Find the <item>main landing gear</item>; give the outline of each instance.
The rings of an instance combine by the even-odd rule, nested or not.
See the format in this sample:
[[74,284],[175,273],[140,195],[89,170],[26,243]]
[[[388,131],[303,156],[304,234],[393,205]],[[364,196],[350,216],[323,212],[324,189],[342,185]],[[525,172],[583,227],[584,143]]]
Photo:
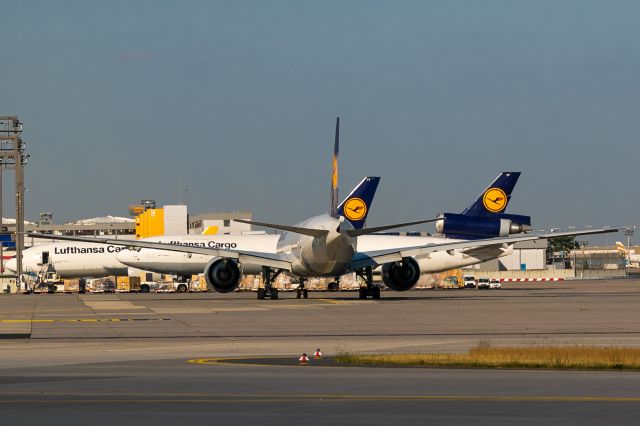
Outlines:
[[306,280],[302,278],[300,278],[300,282],[298,287],[296,291],[296,298],[298,299],[302,298],[307,299],[308,297],[308,290],[305,286],[305,282]]
[[366,267],[356,272],[357,276],[361,277],[365,281],[366,285],[359,288],[359,299],[364,300],[370,297],[375,300],[380,299],[380,287],[373,284],[373,276],[371,267]]
[[259,300],[263,300],[267,298],[274,300],[278,300],[278,292],[277,288],[273,287],[272,283],[283,270],[279,270],[274,273],[270,267],[262,266],[262,273],[264,284],[264,288],[258,288],[257,297]]
[[328,283],[327,287],[327,291],[332,292],[339,291],[340,287],[339,280],[340,277],[336,277],[334,282],[332,282]]

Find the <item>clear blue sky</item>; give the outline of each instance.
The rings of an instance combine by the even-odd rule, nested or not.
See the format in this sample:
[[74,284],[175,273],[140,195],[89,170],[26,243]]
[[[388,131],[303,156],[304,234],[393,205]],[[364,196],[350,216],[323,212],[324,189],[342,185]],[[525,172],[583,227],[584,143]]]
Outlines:
[[[328,209],[330,162],[335,116],[342,116],[340,179],[342,195],[365,174],[383,176],[369,225],[429,217],[441,211],[460,211],[502,170],[524,171],[508,211],[533,215],[535,227],[637,224],[640,210],[637,167],[640,156],[640,1],[625,1],[175,1],[147,1],[0,1],[3,63],[0,68],[0,114],[18,114],[25,123],[24,136],[32,156],[27,171],[27,216],[34,220],[40,211],[53,211],[57,222],[106,214],[127,215],[127,205],[149,197],[168,204],[178,201],[180,184],[189,186],[189,211],[253,210],[257,219],[290,223]],[[5,206],[9,206],[9,175],[5,173]]]

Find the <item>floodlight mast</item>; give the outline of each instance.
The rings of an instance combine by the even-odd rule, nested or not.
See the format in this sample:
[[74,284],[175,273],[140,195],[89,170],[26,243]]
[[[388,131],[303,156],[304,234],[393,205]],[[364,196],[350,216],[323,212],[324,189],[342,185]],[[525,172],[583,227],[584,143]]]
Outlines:
[[[19,293],[22,279],[22,251],[24,247],[24,167],[30,155],[25,155],[25,144],[22,139],[23,124],[17,116],[0,116],[0,219],[3,213],[2,204],[2,176],[4,169],[13,169],[15,176],[15,196],[16,222],[14,228],[15,233],[16,255],[16,288]],[[3,247],[4,241],[0,246],[0,269],[4,271]],[[1,225],[1,231],[5,231],[4,222]]]

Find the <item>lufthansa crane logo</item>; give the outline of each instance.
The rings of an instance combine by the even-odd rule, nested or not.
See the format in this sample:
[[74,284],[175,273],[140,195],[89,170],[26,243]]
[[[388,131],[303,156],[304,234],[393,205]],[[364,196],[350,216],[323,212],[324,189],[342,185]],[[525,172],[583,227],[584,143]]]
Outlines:
[[366,204],[362,199],[358,198],[351,198],[345,202],[343,212],[344,210],[344,216],[348,219],[354,221],[360,220],[365,217],[367,212],[367,208]]
[[507,202],[507,195],[502,189],[493,187],[485,191],[483,198],[483,204],[486,209],[492,213],[496,213],[500,212],[505,209]]

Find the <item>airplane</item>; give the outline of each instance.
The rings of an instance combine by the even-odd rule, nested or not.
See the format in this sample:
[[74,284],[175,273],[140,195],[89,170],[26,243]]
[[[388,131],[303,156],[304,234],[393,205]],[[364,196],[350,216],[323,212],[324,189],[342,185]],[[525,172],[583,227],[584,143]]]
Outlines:
[[616,247],[618,251],[624,254],[627,259],[628,266],[633,267],[640,267],[640,254],[635,254],[635,250],[627,249],[623,243],[619,241],[616,242]]
[[[531,220],[529,216],[503,214],[521,172],[502,172],[461,214],[442,213],[435,225],[441,237],[424,237],[391,235],[366,235],[357,237],[357,247],[369,251],[387,248],[409,247],[424,244],[442,242],[442,237],[464,239],[477,239],[479,235],[492,236],[504,236],[505,231],[510,234],[523,232],[530,229]],[[195,255],[152,249],[126,250],[117,253],[117,259],[122,263],[138,269],[167,274],[190,275],[202,273],[211,256],[203,255]],[[421,273],[434,273],[479,263],[512,254],[512,247],[493,246],[488,248],[459,250],[435,253],[427,257],[417,257]],[[375,177],[365,177],[338,207],[338,212],[354,225],[356,229],[362,228],[371,209],[371,204],[380,180]],[[500,209],[490,210],[482,206],[489,193],[503,193],[506,199]],[[255,273],[254,265],[244,264],[243,273],[248,274]],[[328,284],[328,290],[339,289],[339,278]],[[308,295],[304,288],[298,287],[298,294]],[[276,244],[274,243],[271,250],[265,250],[271,253],[276,253]],[[381,268],[375,268],[374,275],[381,275]],[[153,241],[175,243],[164,239],[157,239]],[[449,227],[449,221],[456,221]],[[252,251],[265,251],[264,248]]]
[[[210,260],[210,256],[170,252],[165,250],[145,250],[141,252],[128,250],[126,246],[111,244],[107,245],[95,242],[59,241],[52,243],[36,245],[23,251],[23,269],[26,273],[37,274],[43,266],[52,265],[58,275],[62,278],[102,277],[114,275],[126,276],[131,268],[146,271],[175,274],[184,279],[194,274],[200,273]],[[211,235],[209,227],[199,235],[171,235],[150,237],[139,240],[167,244],[276,253],[278,235],[254,232],[241,234]],[[354,212],[348,211],[345,215],[356,230],[362,228],[367,218],[380,178],[373,176],[367,176],[361,180],[345,199],[337,206],[342,215],[345,208],[358,209]],[[16,273],[16,258],[5,261],[6,270]],[[259,268],[247,269],[247,273],[261,273]],[[359,203],[356,207],[354,199]],[[148,265],[149,259],[154,261]]]
[[285,231],[279,236],[276,253],[216,248],[175,245],[145,241],[125,241],[108,238],[98,238],[71,236],[57,236],[28,233],[32,237],[121,245],[136,249],[150,248],[180,252],[188,254],[203,254],[212,257],[203,270],[208,285],[217,291],[224,293],[233,291],[239,286],[245,264],[260,265],[265,286],[257,291],[258,299],[278,299],[278,291],[271,283],[281,273],[286,271],[304,280],[310,277],[338,277],[353,271],[365,281],[366,287],[360,288],[359,299],[380,298],[380,288],[373,284],[373,269],[381,266],[383,282],[389,288],[400,291],[412,288],[419,279],[421,269],[415,257],[428,257],[439,252],[453,252],[457,249],[465,249],[501,246],[505,247],[516,242],[556,237],[616,232],[618,228],[599,229],[520,236],[497,237],[473,240],[447,241],[410,246],[389,248],[366,251],[357,247],[359,237],[393,229],[436,221],[438,219],[430,219],[357,229],[338,212],[338,195],[339,117],[336,124],[329,212],[309,218],[293,226],[273,223],[235,219],[239,222]]

